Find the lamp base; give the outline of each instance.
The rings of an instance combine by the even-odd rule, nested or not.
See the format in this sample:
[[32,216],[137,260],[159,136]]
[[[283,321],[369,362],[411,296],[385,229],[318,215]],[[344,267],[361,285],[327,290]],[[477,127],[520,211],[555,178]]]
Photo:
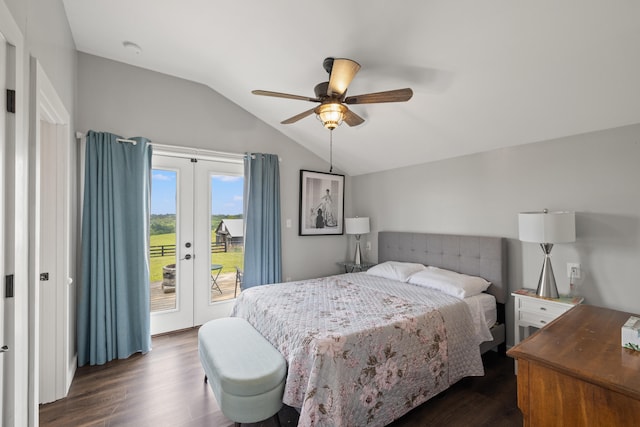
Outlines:
[[558,298],[559,296],[551,263],[550,255],[552,244],[541,244],[545,255],[536,293],[538,296],[552,298]]
[[354,259],[354,264],[358,266],[361,265],[362,261],[360,246],[360,235],[356,235],[356,247]]

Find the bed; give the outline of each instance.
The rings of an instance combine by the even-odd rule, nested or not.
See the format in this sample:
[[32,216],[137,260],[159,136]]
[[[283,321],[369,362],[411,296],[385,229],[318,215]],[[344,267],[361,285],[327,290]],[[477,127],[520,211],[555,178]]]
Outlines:
[[[483,332],[472,320],[483,311],[483,303],[470,303],[433,289],[367,273],[352,273],[316,279],[255,287],[243,291],[236,301],[232,314],[246,319],[287,359],[288,369],[283,402],[300,410],[299,426],[381,426],[386,425],[465,377],[484,375],[480,352],[505,344],[503,305],[506,301],[506,252],[504,238],[444,235],[400,232],[378,232],[378,263],[393,261],[422,264],[485,278],[492,283],[484,293],[497,301],[496,324]],[[473,315],[472,306],[479,310]]]
[[481,343],[480,349],[482,353],[492,349],[497,349],[504,354],[506,350],[505,305],[508,299],[507,270],[507,254],[506,239],[501,237],[453,235],[421,233],[380,231],[378,235],[378,263],[390,260],[414,262],[418,262],[474,276],[481,276],[492,283],[485,292],[495,297],[497,314],[496,324],[490,329],[494,340]]

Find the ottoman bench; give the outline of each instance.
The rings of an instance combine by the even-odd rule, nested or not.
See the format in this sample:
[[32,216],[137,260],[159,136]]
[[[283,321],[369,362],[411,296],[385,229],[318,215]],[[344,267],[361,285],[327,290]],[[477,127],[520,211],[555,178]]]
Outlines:
[[198,332],[198,345],[200,360],[205,372],[205,382],[208,381],[223,414],[238,426],[242,423],[252,423],[262,421],[274,416],[277,425],[280,425],[277,414],[281,407],[286,374],[286,362],[283,356],[255,329],[245,319],[234,317],[213,320],[202,325]]

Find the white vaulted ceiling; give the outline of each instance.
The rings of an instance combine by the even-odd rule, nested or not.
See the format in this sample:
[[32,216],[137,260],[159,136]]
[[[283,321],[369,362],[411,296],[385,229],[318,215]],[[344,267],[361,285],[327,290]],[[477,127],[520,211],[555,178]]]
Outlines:
[[[349,128],[345,123],[334,131],[334,163],[348,174],[356,175],[640,122],[640,2],[625,0],[544,0],[536,1],[418,0],[398,1],[366,0],[284,1],[249,0],[239,1],[197,0],[63,0],[77,50],[205,84],[323,158],[328,158],[328,131],[312,116],[286,126],[279,122],[316,105],[305,101],[254,96],[250,90],[258,89],[312,96],[314,86],[328,77],[321,64],[325,57],[347,57],[360,63],[362,68],[349,87],[348,95],[411,87],[415,96],[407,103],[357,105],[349,107],[367,121],[361,126]],[[142,47],[141,54],[122,47],[126,39]]]

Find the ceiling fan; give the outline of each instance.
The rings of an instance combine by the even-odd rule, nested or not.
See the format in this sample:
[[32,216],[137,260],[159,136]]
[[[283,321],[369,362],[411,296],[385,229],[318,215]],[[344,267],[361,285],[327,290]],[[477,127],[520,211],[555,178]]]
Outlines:
[[320,105],[289,118],[280,123],[285,124],[294,123],[310,115],[315,113],[327,129],[333,130],[343,122],[350,126],[356,126],[363,123],[364,119],[349,109],[347,105],[393,102],[405,102],[412,98],[413,91],[408,88],[351,96],[346,96],[347,88],[361,67],[358,63],[350,59],[328,57],[323,62],[323,66],[329,75],[329,81],[317,84],[314,89],[315,97],[311,97],[261,90],[252,90],[253,94],[258,95],[301,100],[319,103]]

